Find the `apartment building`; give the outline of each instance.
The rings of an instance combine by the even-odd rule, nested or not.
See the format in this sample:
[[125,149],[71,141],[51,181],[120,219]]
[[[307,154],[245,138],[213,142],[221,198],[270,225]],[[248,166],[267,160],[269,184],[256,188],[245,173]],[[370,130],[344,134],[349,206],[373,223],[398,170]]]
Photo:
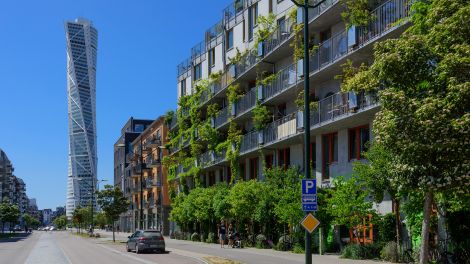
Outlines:
[[[7,200],[11,203],[17,205],[20,211],[20,216],[29,211],[28,210],[29,204],[29,200],[26,193],[26,185],[22,179],[14,175],[14,168],[12,163],[4,151],[0,149],[0,202]],[[22,219],[20,219],[20,224],[23,224]]]
[[161,230],[167,236],[170,227],[170,223],[168,219],[170,208],[170,201],[168,193],[167,170],[162,164],[163,157],[168,154],[165,148],[168,130],[165,121],[164,117],[160,116],[130,143],[131,152],[126,155],[126,159],[128,163],[125,174],[130,176],[127,188],[129,189],[131,196],[132,220],[132,232],[136,229],[154,229]]
[[[126,155],[133,150],[131,143],[155,120],[141,119],[137,119],[130,117],[121,130],[121,135],[114,145],[114,186],[120,188],[123,192],[125,197],[129,200],[131,200],[131,193],[130,189],[131,177],[127,174],[125,168],[129,165],[129,161],[126,160]],[[132,208],[129,208],[128,212],[121,215],[116,228],[123,231],[130,232],[132,229],[131,219],[132,212]]]
[[[201,113],[211,120],[211,125],[226,137],[230,122],[235,122],[243,133],[239,146],[231,146],[239,149],[239,177],[246,179],[263,179],[263,166],[297,166],[303,169],[303,132],[308,131],[311,135],[310,150],[313,169],[320,187],[330,187],[331,179],[339,175],[351,175],[353,162],[362,159],[361,152],[372,137],[371,128],[375,113],[381,108],[374,93],[341,93],[341,80],[334,77],[342,73],[342,65],[350,59],[356,67],[362,63],[369,64],[373,61],[373,44],[381,40],[397,37],[406,29],[410,0],[392,0],[370,1],[371,22],[367,25],[347,27],[341,15],[346,9],[340,0],[325,0],[318,7],[309,9],[309,41],[318,47],[310,53],[309,62],[310,72],[303,73],[303,59],[297,60],[294,55],[296,38],[295,25],[302,22],[302,12],[290,0],[236,0],[223,10],[221,20],[205,32],[203,41],[191,48],[191,56],[177,67],[177,94],[179,99],[197,92],[195,84],[204,79],[209,79],[212,73],[221,72],[211,83],[209,91],[202,93],[199,101]],[[199,166],[201,181],[207,186],[223,181],[229,181],[233,177],[225,152],[207,148],[192,166]],[[311,124],[303,124],[303,111],[296,104],[296,99],[303,88],[304,73],[310,75],[310,99],[317,102],[311,113]],[[256,105],[266,106],[270,113],[271,121],[261,129],[255,129],[253,118]],[[259,40],[256,33],[262,27],[261,22],[271,13],[275,16],[273,28],[265,38]],[[234,102],[230,102],[228,94],[229,86],[238,85],[243,94]],[[172,155],[177,155],[181,151],[188,151],[189,144],[183,140],[182,144],[178,144],[171,149]],[[217,104],[220,110],[216,117],[207,117],[208,105]],[[175,167],[175,178],[191,169],[178,163]],[[170,125],[170,131],[176,135],[179,129],[176,114]],[[378,211],[391,211],[391,204],[384,204]],[[271,76],[267,81],[259,82],[260,75]],[[191,186],[191,180],[184,183]]]

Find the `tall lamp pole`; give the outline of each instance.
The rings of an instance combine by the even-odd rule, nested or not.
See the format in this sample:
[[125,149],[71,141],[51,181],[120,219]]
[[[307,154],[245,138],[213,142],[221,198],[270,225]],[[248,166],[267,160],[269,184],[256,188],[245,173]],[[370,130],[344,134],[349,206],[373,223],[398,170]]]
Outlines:
[[[300,0],[291,0],[294,4],[300,8],[302,8],[304,29],[304,53],[303,64],[304,86],[304,154],[304,161],[305,179],[311,179],[310,166],[310,153],[309,149],[310,145],[310,128],[309,87],[309,45],[308,40],[309,36],[308,25],[309,18],[308,17],[308,8],[316,8],[326,0],[317,1],[314,5],[309,5],[308,0],[298,1]],[[311,241],[311,234],[305,230],[305,264],[312,264]],[[306,212],[307,215],[310,212]]]

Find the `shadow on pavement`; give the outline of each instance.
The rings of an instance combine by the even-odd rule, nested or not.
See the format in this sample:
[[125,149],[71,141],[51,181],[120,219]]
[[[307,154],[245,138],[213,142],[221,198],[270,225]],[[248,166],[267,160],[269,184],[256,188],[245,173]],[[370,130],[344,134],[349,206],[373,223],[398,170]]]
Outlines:
[[[0,243],[17,242],[27,238],[28,237],[33,233],[11,233],[12,237],[0,237]],[[5,233],[4,235],[11,235],[6,233]]]

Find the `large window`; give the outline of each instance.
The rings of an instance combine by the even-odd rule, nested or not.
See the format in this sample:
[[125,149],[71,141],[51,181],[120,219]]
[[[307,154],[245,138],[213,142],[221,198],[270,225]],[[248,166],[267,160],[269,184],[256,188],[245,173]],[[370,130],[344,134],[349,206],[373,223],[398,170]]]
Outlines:
[[257,3],[256,3],[249,7],[249,11],[248,16],[249,14],[248,23],[248,34],[249,40],[252,40],[253,38],[254,29],[256,26],[258,22],[258,7]]
[[329,179],[330,175],[329,174],[329,167],[332,163],[337,162],[338,158],[338,138],[337,133],[330,133],[332,134],[327,134],[322,136],[322,179],[324,180]]
[[370,130],[368,125],[367,125],[365,126],[364,126],[353,128],[349,130],[349,160],[355,159],[358,160],[363,158],[362,153],[367,150],[367,143],[369,142],[370,138]]
[[200,79],[201,79],[202,76],[202,72],[201,63],[200,63],[194,66],[194,81],[196,81]]
[[181,96],[185,96],[187,94],[186,87],[186,79],[183,79],[180,83],[180,94]]
[[278,166],[282,167],[282,168],[286,169],[289,167],[290,163],[290,148],[286,148],[284,149],[280,149],[278,152],[278,157],[279,162]]
[[229,50],[233,48],[233,44],[234,38],[233,40],[234,35],[233,34],[233,28],[227,31],[226,40],[226,50]]
[[250,179],[256,179],[258,176],[258,166],[259,161],[258,157],[257,157],[250,159]]
[[209,73],[211,70],[211,68],[215,66],[215,49],[213,48],[208,51],[208,55],[209,63],[208,62],[209,69]]

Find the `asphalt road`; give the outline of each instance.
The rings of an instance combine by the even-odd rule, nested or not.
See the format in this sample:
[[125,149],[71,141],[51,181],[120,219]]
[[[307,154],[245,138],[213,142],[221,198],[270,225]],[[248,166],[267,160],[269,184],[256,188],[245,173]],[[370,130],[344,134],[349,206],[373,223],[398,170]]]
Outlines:
[[165,263],[186,264],[195,264],[206,263],[192,256],[186,256],[172,252],[168,252],[164,254],[141,254],[129,253],[125,251],[124,245],[116,245],[109,242],[90,239],[85,239],[71,234],[68,232],[65,231],[61,232],[36,232],[29,236],[19,239],[0,240],[0,263],[17,264],[76,264],[110,263],[121,264],[128,263],[161,264]]

